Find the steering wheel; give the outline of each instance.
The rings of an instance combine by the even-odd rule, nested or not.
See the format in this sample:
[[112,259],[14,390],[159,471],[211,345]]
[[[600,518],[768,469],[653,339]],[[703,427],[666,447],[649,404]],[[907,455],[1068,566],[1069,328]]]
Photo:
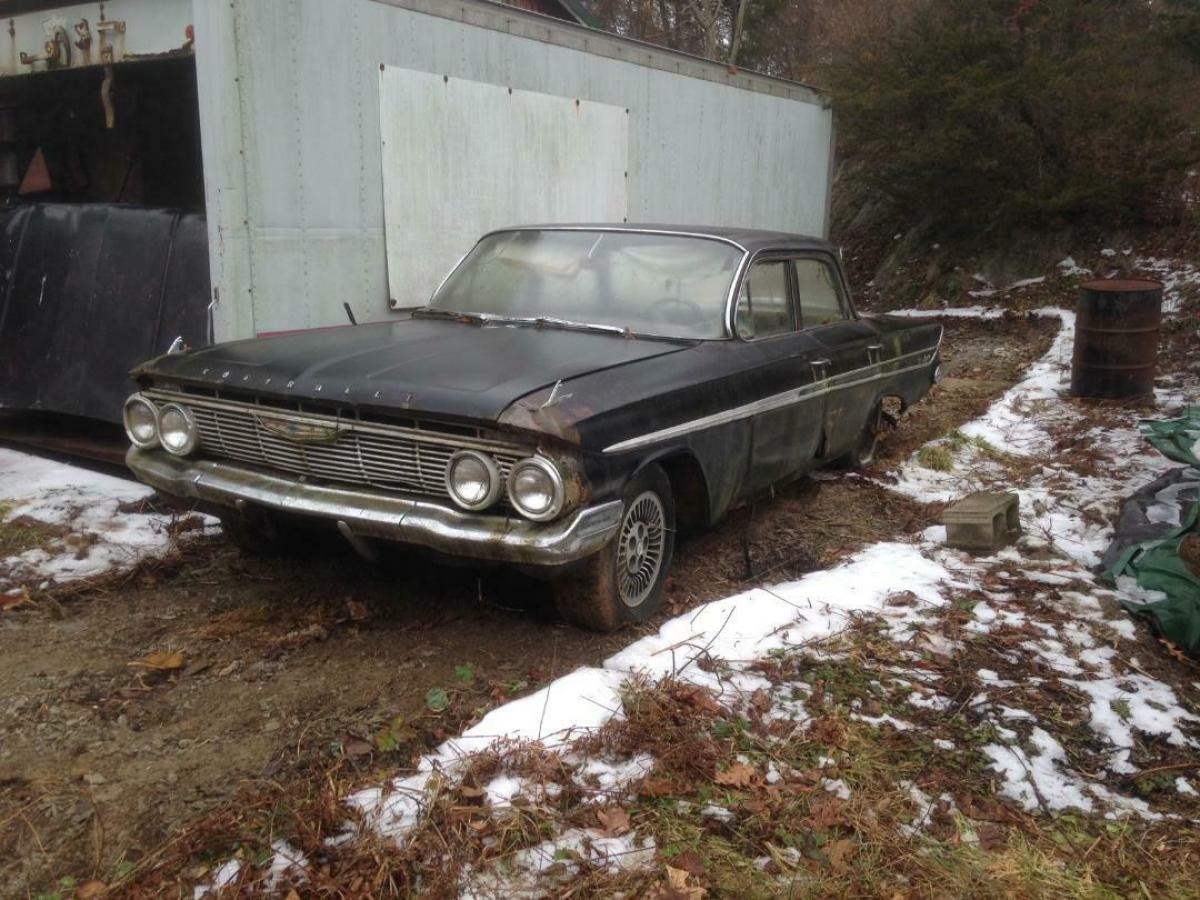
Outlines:
[[[703,309],[693,301],[671,296],[666,296],[657,301],[655,305],[655,312],[659,320],[680,323],[688,321],[701,321],[704,317]],[[688,318],[681,318],[679,312]],[[676,312],[666,311],[673,308]]]

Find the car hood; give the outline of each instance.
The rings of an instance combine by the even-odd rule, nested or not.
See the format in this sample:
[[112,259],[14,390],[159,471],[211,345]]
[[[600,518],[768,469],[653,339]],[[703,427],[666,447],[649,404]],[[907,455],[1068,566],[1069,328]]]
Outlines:
[[538,389],[604,369],[677,351],[689,345],[675,341],[527,326],[485,325],[440,319],[407,318],[394,322],[333,328],[240,341],[158,358],[136,369],[134,376],[178,380],[186,383],[275,395],[292,400],[326,401],[376,409],[409,409],[442,416],[494,422],[512,402]]

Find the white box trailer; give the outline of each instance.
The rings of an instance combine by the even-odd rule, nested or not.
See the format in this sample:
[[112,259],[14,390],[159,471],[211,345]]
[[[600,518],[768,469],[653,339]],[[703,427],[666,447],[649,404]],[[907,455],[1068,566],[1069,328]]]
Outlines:
[[[8,83],[65,77],[58,69],[108,71],[119,85],[162,60],[186,57],[194,73],[197,127],[210,280],[204,309],[183,339],[192,344],[346,323],[347,302],[360,322],[385,319],[426,300],[442,275],[487,229],[524,222],[617,221],[747,226],[824,236],[827,232],[834,130],[827,99],[807,86],[748,72],[484,0],[122,0],[68,5],[33,1],[18,17]],[[88,53],[76,52],[64,63],[61,41],[79,34],[84,21],[94,38]],[[22,64],[15,44],[45,36],[44,61]],[[120,410],[106,407],[87,413],[113,419]],[[0,319],[0,348],[11,339]],[[15,405],[0,386],[0,404]],[[155,332],[155,342],[176,337]]]

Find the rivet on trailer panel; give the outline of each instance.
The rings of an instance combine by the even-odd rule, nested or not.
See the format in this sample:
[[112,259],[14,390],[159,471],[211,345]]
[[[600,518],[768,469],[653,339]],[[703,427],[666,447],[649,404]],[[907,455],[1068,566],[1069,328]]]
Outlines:
[[221,378],[223,379],[227,379],[230,375],[230,371],[226,371],[222,373]]
[[315,386],[315,391],[319,392],[322,391],[322,385],[319,384]]

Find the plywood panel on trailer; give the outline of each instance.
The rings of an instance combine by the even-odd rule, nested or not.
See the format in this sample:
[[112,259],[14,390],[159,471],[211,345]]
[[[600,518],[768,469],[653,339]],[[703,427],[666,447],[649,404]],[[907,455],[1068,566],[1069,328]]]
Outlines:
[[393,306],[408,307],[424,304],[445,274],[484,232],[515,224],[604,221],[621,222],[627,217],[628,115],[624,107],[388,66],[380,72],[380,112],[385,225],[389,295]]

